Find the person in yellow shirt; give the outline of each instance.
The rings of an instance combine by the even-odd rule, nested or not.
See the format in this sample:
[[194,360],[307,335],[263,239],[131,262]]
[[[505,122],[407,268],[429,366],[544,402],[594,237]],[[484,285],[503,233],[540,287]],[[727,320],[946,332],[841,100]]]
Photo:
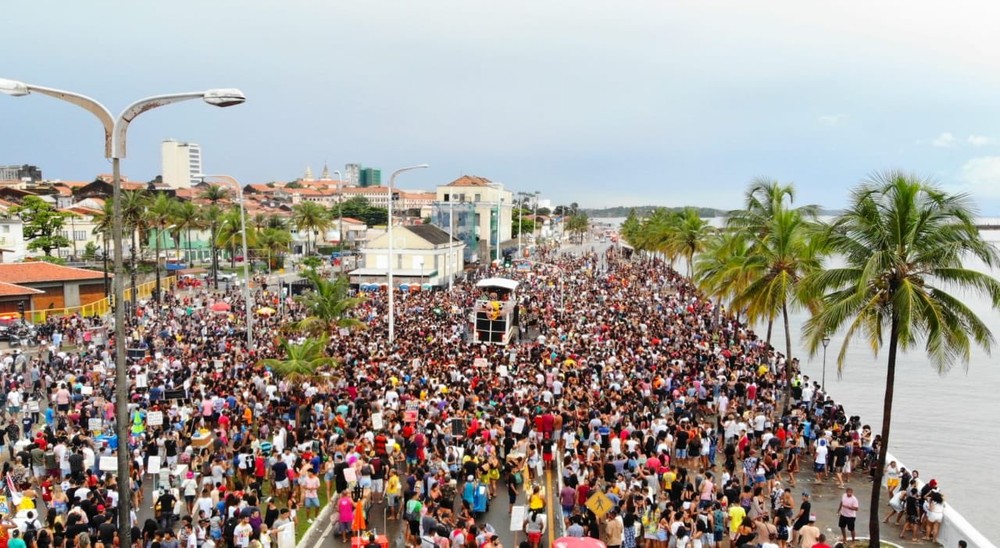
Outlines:
[[728,522],[731,540],[735,541],[735,540],[739,534],[740,528],[746,516],[746,512],[738,501],[732,501],[728,509],[728,514],[727,518]]
[[397,472],[392,470],[386,482],[385,492],[387,499],[387,505],[389,512],[388,519],[397,519],[402,492],[401,481]]
[[529,510],[533,511],[536,510],[542,510],[545,504],[544,497],[541,491],[541,487],[538,485],[534,485],[532,489],[532,493],[529,497]]

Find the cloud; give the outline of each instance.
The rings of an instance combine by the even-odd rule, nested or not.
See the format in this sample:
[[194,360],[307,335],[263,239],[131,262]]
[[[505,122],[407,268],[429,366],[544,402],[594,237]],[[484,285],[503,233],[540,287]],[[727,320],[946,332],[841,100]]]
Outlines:
[[994,142],[993,139],[985,136],[975,135],[973,134],[968,136],[967,141],[970,145],[977,146],[983,146],[991,144]]
[[958,178],[963,191],[968,192],[979,198],[1000,198],[1000,156],[987,156],[969,159],[962,167]]
[[823,115],[818,118],[819,123],[826,126],[832,127],[840,125],[844,120],[847,116],[844,114],[837,114],[833,115]]
[[931,142],[934,147],[949,148],[955,146],[957,140],[952,133],[948,132],[943,132]]

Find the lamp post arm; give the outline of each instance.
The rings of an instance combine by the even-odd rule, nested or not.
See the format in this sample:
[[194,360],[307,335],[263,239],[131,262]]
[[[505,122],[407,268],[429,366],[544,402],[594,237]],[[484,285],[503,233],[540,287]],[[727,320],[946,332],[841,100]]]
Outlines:
[[126,107],[115,121],[113,135],[113,149],[114,157],[125,158],[126,154],[127,131],[131,122],[142,113],[164,106],[188,100],[201,99],[205,96],[205,92],[189,92],[185,93],[170,94],[150,97],[139,100]]
[[103,105],[97,101],[85,95],[41,86],[27,85],[26,87],[30,92],[46,95],[79,106],[96,116],[104,128],[105,134],[105,157],[109,159],[113,157],[112,137],[114,126],[114,119],[110,111]]

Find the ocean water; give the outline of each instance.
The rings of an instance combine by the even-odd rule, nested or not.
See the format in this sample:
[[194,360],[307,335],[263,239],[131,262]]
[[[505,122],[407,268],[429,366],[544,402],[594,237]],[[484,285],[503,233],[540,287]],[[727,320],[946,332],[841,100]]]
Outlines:
[[[963,301],[985,321],[998,341],[992,356],[974,346],[968,368],[958,363],[949,371],[941,374],[931,365],[921,347],[898,355],[889,451],[912,469],[918,470],[925,481],[936,478],[948,503],[990,540],[1000,540],[1000,520],[995,519],[992,496],[1000,490],[1000,477],[992,468],[1000,443],[1000,358],[1000,317],[983,298],[959,294]],[[845,339],[836,334],[831,339],[826,358],[826,387],[833,398],[843,404],[849,415],[857,415],[878,434],[881,429],[887,355],[885,348],[876,358],[863,340],[855,339],[847,350],[842,370],[838,373],[837,356]],[[817,355],[809,357],[801,340],[802,326],[808,315],[802,311],[791,314],[791,329],[794,356],[799,358],[804,373],[819,381],[823,368],[822,347]],[[776,322],[771,343],[779,349],[785,349],[784,328]],[[970,261],[967,266],[1000,277],[1000,270],[990,270],[979,261]],[[984,238],[1000,245],[1000,231],[984,231]],[[618,225],[624,219],[594,219]],[[767,330],[760,326],[757,330],[762,336]]]

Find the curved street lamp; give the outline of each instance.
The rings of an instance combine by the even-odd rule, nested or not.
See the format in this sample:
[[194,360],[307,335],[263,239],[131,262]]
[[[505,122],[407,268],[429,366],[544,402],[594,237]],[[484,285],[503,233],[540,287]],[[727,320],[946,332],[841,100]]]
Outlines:
[[397,175],[407,171],[419,169],[428,168],[429,164],[420,164],[415,166],[405,167],[397,170],[391,174],[388,185],[387,231],[388,247],[388,269],[387,273],[388,305],[388,326],[389,330],[388,335],[390,346],[394,343],[394,298],[393,275],[393,243],[392,239],[393,213],[393,202],[394,182]]
[[[28,84],[19,81],[0,79],[0,93],[18,97],[36,93],[49,96],[81,107],[97,117],[104,128],[105,146],[105,157],[112,160],[113,172],[113,211],[112,228],[115,278],[114,277],[115,359],[116,434],[119,441],[117,472],[119,490],[126,488],[130,482],[129,468],[130,460],[128,446],[129,426],[127,369],[126,364],[124,301],[124,270],[123,257],[120,160],[126,157],[126,143],[129,124],[139,115],[153,109],[187,100],[200,99],[213,106],[224,107],[239,105],[245,102],[245,96],[240,90],[231,88],[213,89],[205,91],[160,95],[145,98],[128,105],[116,119],[105,106],[88,96],[68,91]],[[119,499],[118,530],[122,546],[131,546],[130,498],[122,495]]]

